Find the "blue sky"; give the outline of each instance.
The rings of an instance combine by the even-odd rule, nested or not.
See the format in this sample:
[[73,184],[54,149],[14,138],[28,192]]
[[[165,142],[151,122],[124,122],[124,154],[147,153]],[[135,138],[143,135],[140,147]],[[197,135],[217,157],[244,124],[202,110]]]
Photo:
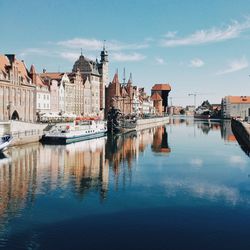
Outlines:
[[250,1],[242,0],[202,0],[173,1],[163,0],[115,0],[95,0],[87,1],[45,0],[41,1],[23,0],[8,1],[0,0],[1,33],[0,46],[0,54],[16,53],[19,59],[24,59],[28,67],[33,63],[40,72],[44,67],[49,71],[71,71],[74,60],[79,56],[81,47],[84,55],[93,59],[99,56],[104,38],[109,52],[110,66],[110,81],[116,69],[120,71],[120,81],[124,66],[128,75],[132,71],[134,83],[149,90],[154,83],[170,83],[172,87],[173,104],[193,104],[193,98],[188,96],[188,93],[201,93],[197,97],[197,105],[204,99],[208,99],[214,103],[219,103],[224,95],[249,95],[250,77],[249,63],[250,59]]

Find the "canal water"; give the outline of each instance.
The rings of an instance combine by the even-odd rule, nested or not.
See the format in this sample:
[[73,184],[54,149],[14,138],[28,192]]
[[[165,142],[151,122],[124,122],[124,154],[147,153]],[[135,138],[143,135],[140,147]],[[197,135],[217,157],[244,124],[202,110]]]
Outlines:
[[170,124],[132,133],[114,138],[108,137],[62,146],[48,146],[37,143],[9,149],[0,159],[0,248],[9,249],[169,249],[238,249],[250,249],[250,159],[238,144],[231,130],[230,122],[219,123],[179,119],[173,119]]

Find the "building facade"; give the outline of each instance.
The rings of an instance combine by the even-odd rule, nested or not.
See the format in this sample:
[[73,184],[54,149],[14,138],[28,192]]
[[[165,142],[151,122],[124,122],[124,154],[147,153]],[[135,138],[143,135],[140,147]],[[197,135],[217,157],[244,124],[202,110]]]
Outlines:
[[88,79],[91,85],[91,114],[94,115],[98,115],[103,117],[105,110],[105,87],[108,85],[109,81],[109,76],[108,72],[109,68],[108,61],[108,53],[104,47],[102,51],[101,52],[101,58],[100,63],[96,58],[96,61],[94,61],[85,57],[81,54],[79,58],[74,64],[72,71],[73,72],[77,72],[78,70],[81,74],[83,79]]
[[46,72],[45,69],[41,75],[40,73],[40,77],[44,83],[48,86],[49,86],[50,96],[50,111],[53,113],[58,113],[65,110],[64,99],[64,88],[61,82],[63,75],[62,73],[54,72]]
[[222,99],[221,107],[222,111],[221,113],[223,118],[228,119],[232,118],[233,117],[240,117],[244,119],[247,117],[248,117],[248,113],[250,108],[250,96],[227,96]]
[[50,95],[49,86],[44,83],[40,77],[36,72],[34,65],[31,65],[30,72],[30,76],[32,80],[36,87],[36,111],[37,119],[39,115],[50,112]]
[[6,55],[0,55],[0,120],[5,121],[12,119],[17,120],[28,122],[34,122],[36,119],[36,86],[34,85],[30,76],[30,73],[26,67],[24,61],[17,60],[14,54],[8,54]]
[[133,109],[133,93],[128,92],[132,86],[129,82],[126,84],[121,84],[119,80],[118,72],[116,72],[114,76],[112,81],[106,88],[106,117],[109,110],[112,107],[119,109],[120,109],[123,114],[128,115],[126,114],[131,114]]

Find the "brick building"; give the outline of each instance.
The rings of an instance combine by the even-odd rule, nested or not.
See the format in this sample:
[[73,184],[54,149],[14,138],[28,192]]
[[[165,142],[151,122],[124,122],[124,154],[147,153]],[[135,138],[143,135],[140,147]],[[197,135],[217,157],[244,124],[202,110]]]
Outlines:
[[17,60],[14,54],[9,54],[5,55],[0,55],[0,120],[5,121],[11,119],[23,121],[27,122],[31,122],[35,121],[36,117],[36,86],[34,85],[30,76],[30,73],[26,67],[24,61]]
[[162,99],[162,103],[163,107],[162,112],[167,112],[168,102],[168,97],[169,93],[171,90],[171,86],[168,84],[156,84],[152,87],[151,92],[152,97],[154,93],[158,93]]

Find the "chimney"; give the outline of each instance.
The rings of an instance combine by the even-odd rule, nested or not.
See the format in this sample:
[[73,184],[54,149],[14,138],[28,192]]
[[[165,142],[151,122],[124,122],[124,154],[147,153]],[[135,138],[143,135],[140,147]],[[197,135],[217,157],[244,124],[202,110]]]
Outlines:
[[5,55],[9,60],[11,65],[14,63],[15,59],[15,54],[5,54]]

